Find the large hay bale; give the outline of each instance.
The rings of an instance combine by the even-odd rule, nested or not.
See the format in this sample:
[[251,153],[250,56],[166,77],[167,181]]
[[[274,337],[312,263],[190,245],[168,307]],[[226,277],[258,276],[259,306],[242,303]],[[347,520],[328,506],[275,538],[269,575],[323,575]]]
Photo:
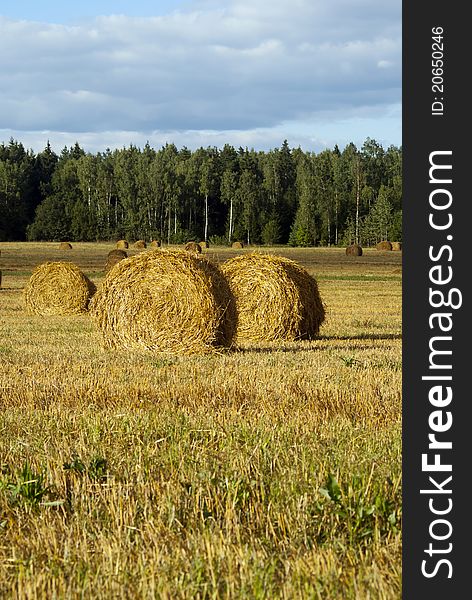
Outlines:
[[392,249],[392,245],[390,241],[382,241],[376,244],[376,249],[380,251],[391,251]]
[[59,249],[64,250],[68,250],[72,249],[72,245],[68,242],[61,242],[59,246]]
[[140,349],[181,354],[208,353],[222,346],[228,347],[232,341],[236,322],[235,303],[226,280],[217,266],[208,261],[181,250],[165,250],[157,249],[136,255],[121,261],[108,273],[91,304],[91,316],[102,335],[105,347],[112,348]]
[[199,244],[202,250],[210,248],[209,247],[209,242],[207,241],[200,241]]
[[75,264],[66,262],[47,262],[37,266],[34,270],[24,289],[24,300],[26,309],[30,314],[51,315],[79,314],[87,311],[90,300],[96,289],[95,285],[87,278]]
[[194,241],[190,241],[184,246],[185,251],[198,254],[202,252],[202,249],[200,245]]
[[401,251],[402,249],[402,243],[400,242],[391,242],[393,252],[394,251]]
[[126,251],[120,249],[116,249],[109,252],[107,256],[107,260],[105,268],[107,272],[118,262],[124,259],[128,256]]
[[232,247],[234,249],[240,249],[244,248],[244,246],[243,242],[238,241],[234,241],[236,242],[233,242]]
[[256,253],[248,253],[229,260],[222,265],[222,271],[226,276],[236,301],[237,317],[236,342],[291,341],[299,339],[313,339],[318,335],[320,325],[324,320],[325,312],[315,279],[304,269],[294,261],[283,257]]
[[143,249],[147,247],[146,242],[143,240],[139,240],[134,243],[133,247],[139,249]]
[[363,252],[363,250],[361,246],[357,244],[351,244],[353,245],[349,245],[346,249],[346,255],[353,256],[362,256]]
[[129,243],[125,240],[118,240],[116,243],[116,248],[119,249],[128,249],[129,245]]
[[149,246],[154,249],[156,248],[160,248],[161,246],[161,242],[157,240],[152,240]]

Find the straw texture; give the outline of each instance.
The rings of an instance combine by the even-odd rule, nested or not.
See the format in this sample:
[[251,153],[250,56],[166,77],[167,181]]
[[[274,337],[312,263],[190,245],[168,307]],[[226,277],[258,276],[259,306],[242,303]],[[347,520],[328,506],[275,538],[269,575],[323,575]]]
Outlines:
[[80,314],[87,311],[90,299],[95,292],[96,287],[81,271],[75,264],[66,262],[47,262],[36,267],[24,289],[24,301],[26,310],[31,314],[50,315]]
[[120,249],[117,249],[110,251],[107,256],[107,260],[105,268],[106,271],[108,271],[118,262],[124,259],[128,256],[126,251]]
[[193,241],[189,241],[185,246],[184,249],[188,252],[192,253],[196,253],[198,254],[202,252],[202,250],[201,246],[197,243]]
[[231,345],[236,322],[235,305],[227,282],[216,265],[182,250],[168,250],[156,249],[122,260],[109,272],[91,304],[91,317],[102,334],[104,345],[109,348],[143,349],[176,354],[195,354],[213,352],[217,347]]
[[324,319],[325,312],[315,279],[304,269],[295,262],[284,257],[254,253],[248,253],[229,260],[222,265],[222,270],[227,278],[232,292],[236,300],[237,324],[235,342],[291,341],[299,339],[313,339],[318,335],[320,326]]
[[351,256],[362,256],[363,252],[363,250],[361,246],[357,244],[352,244],[346,248],[346,255]]

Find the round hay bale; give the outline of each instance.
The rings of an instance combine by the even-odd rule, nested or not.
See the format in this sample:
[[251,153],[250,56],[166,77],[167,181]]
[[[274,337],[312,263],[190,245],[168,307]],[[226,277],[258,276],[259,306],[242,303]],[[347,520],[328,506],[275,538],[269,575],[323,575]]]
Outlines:
[[152,240],[150,244],[150,248],[160,248],[161,246],[161,242],[157,240]]
[[208,241],[200,241],[199,244],[202,250],[207,249],[209,248],[209,244]]
[[0,287],[1,289],[2,277],[2,272],[0,269]]
[[363,252],[363,250],[361,246],[357,244],[351,244],[353,245],[349,245],[346,249],[346,255],[353,256],[362,256]]
[[129,245],[127,241],[125,240],[120,240],[116,242],[116,248],[119,249],[128,249]]
[[238,241],[234,241],[236,242],[233,242],[232,247],[234,249],[240,249],[244,248],[244,246],[243,242]]
[[64,250],[68,250],[72,249],[72,245],[68,242],[61,242],[59,246],[59,249]]
[[141,349],[179,354],[208,353],[221,346],[230,347],[234,333],[236,320],[235,303],[226,280],[217,266],[209,261],[181,250],[163,250],[157,249],[136,255],[121,261],[109,272],[92,301],[90,310],[93,321],[101,332],[105,346],[109,348]]
[[236,300],[237,322],[235,341],[255,342],[268,341],[291,341],[301,339],[313,339],[318,335],[320,326],[325,317],[325,312],[316,281],[308,272],[295,262],[284,257],[254,253],[248,253],[226,261],[221,268],[229,283],[230,288]]
[[128,256],[126,251],[120,249],[116,249],[109,252],[107,258],[107,262],[105,267],[105,271],[109,271],[116,263],[124,259]]
[[24,300],[26,309],[30,314],[47,315],[55,315],[78,314],[86,312],[91,298],[96,290],[95,286],[81,271],[75,264],[66,262],[47,262],[37,266],[34,270],[24,289]]
[[402,249],[402,243],[400,242],[391,242],[393,252],[394,251],[401,251]]
[[147,247],[146,242],[143,240],[139,240],[134,243],[133,247],[139,249],[143,249]]
[[391,242],[387,241],[382,241],[376,244],[376,249],[380,251],[390,251],[392,250],[392,246]]
[[193,241],[189,241],[184,247],[185,251],[192,253],[196,253],[198,254],[202,252],[202,250],[201,246],[197,243]]

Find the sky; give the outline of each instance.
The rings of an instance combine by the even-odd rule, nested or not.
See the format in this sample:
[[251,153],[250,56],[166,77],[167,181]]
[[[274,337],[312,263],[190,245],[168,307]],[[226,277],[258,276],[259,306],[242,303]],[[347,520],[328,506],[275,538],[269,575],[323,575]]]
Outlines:
[[338,145],[341,149],[351,141],[360,147],[369,136],[385,146],[401,144],[401,1],[395,0],[166,0],[60,1],[0,0],[0,142],[14,138],[38,153],[49,141],[56,152],[77,142],[89,153],[148,142],[157,149],[167,142],[190,148],[230,145],[266,150],[280,146],[286,138],[290,146],[316,152]]

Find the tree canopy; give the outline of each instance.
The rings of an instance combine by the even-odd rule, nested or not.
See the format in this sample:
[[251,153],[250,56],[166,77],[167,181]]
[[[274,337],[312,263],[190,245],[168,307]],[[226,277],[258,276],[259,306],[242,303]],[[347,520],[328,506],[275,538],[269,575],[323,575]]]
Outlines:
[[157,150],[147,144],[141,149],[133,145],[112,151],[86,153],[78,143],[57,155],[48,144],[42,152],[26,151],[22,143],[12,139],[0,146],[0,240],[89,241],[119,239],[157,239],[170,243],[182,243],[191,239],[203,239],[219,243],[230,243],[236,239],[253,244],[288,244],[300,246],[343,245],[355,242],[370,246],[383,239],[401,240],[402,182],[402,150],[394,145],[386,149],[368,137],[361,149],[350,143],[341,152],[337,146],[317,153],[290,148],[286,140],[279,147],[266,152],[226,144],[223,148],[209,147],[191,151],[169,143]]

